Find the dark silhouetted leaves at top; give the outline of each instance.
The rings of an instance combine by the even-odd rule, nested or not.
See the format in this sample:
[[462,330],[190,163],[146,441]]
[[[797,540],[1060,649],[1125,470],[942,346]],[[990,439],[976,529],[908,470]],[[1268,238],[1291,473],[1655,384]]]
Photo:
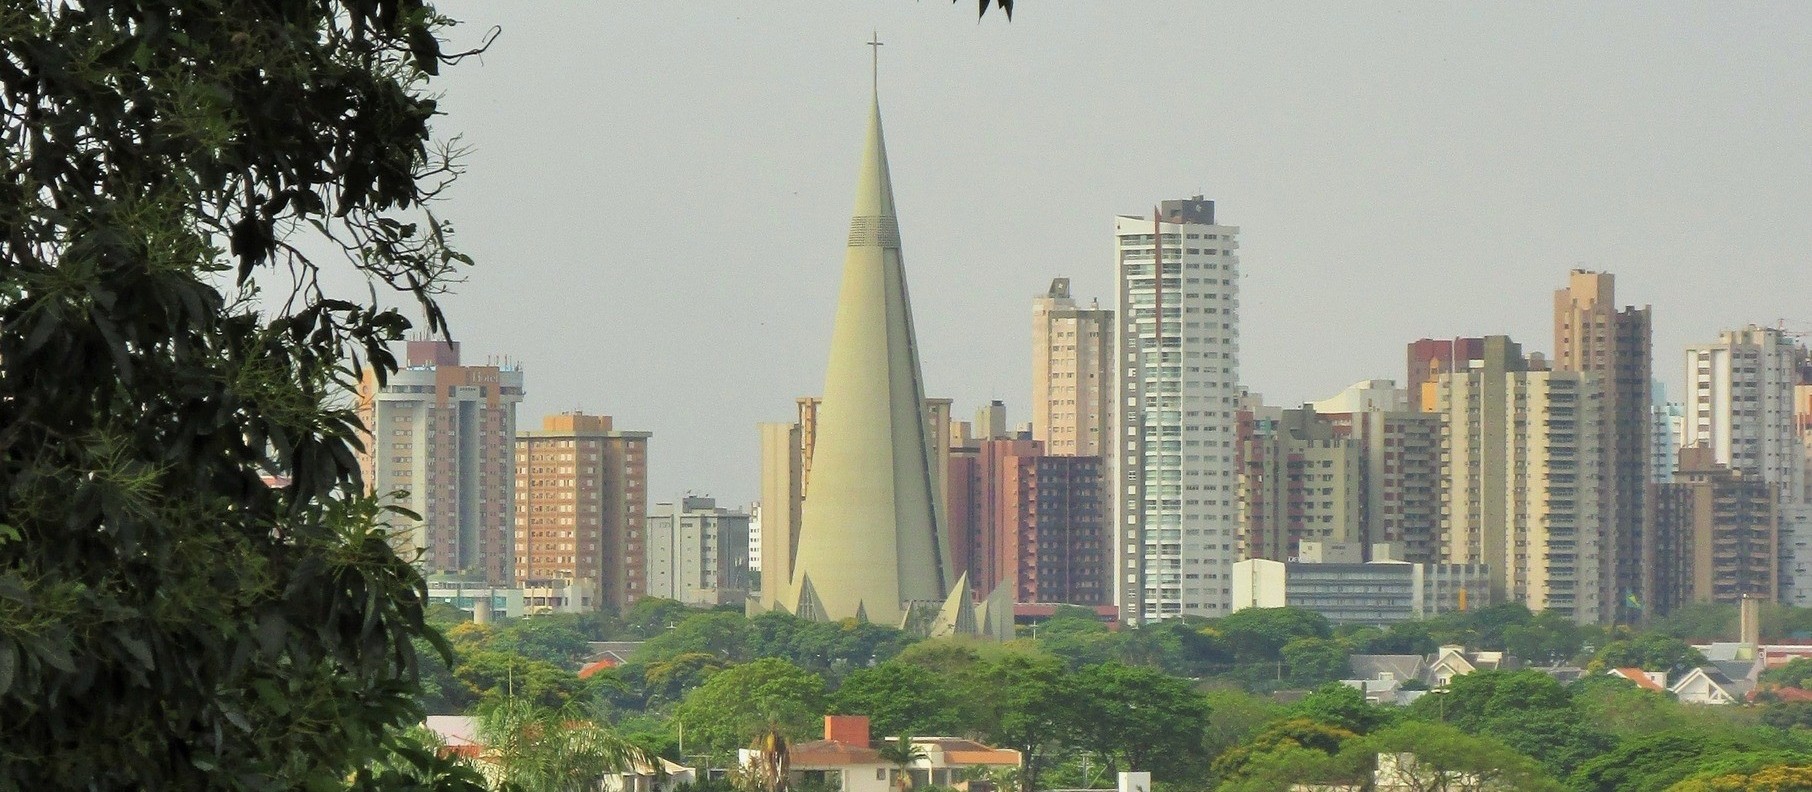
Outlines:
[[979,4],[979,8],[978,15],[985,16],[991,5],[996,5],[1010,18],[1013,10],[1014,0],[978,0]]

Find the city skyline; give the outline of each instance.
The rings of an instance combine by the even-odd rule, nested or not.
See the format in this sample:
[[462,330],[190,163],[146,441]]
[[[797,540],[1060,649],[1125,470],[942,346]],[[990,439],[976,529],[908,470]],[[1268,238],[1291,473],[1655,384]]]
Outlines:
[[[1789,302],[1809,281],[1792,263],[1812,234],[1812,220],[1790,211],[1806,201],[1808,87],[1774,77],[1804,71],[1808,54],[1791,47],[1794,8],[1720,14],[1712,25],[1690,12],[1575,9],[1558,18],[1502,10],[1437,8],[1395,19],[1348,9],[1166,9],[1167,26],[1102,9],[1021,9],[1011,24],[935,4],[825,9],[785,3],[729,16],[709,9],[654,7],[625,20],[577,7],[523,9],[453,3],[461,38],[500,22],[505,32],[482,62],[452,72],[441,127],[473,147],[467,180],[443,209],[481,265],[447,305],[469,358],[515,357],[528,371],[525,416],[582,408],[652,432],[650,494],[665,500],[689,489],[740,504],[756,495],[757,422],[786,419],[796,395],[817,389],[833,300],[823,262],[835,260],[842,189],[836,166],[858,151],[860,129],[804,120],[843,117],[866,101],[869,28],[882,30],[881,87],[900,146],[901,200],[915,246],[926,391],[955,398],[959,412],[1001,398],[1016,424],[1030,419],[1029,301],[1055,277],[1071,277],[1078,301],[1111,299],[1111,218],[1163,200],[1204,192],[1243,228],[1242,383],[1278,405],[1328,397],[1355,381],[1397,374],[1401,344],[1416,338],[1505,334],[1532,342],[1546,337],[1551,284],[1574,266],[1619,274],[1623,303],[1655,306],[1655,374],[1678,399],[1680,349],[1749,323],[1812,326]],[[1152,64],[1135,41],[1177,48],[1220,26],[1230,31],[1148,96],[1130,78]],[[1162,155],[1182,134],[1194,152],[1176,168]],[[678,371],[709,370],[725,386],[701,388]],[[675,34],[716,41],[716,47],[668,47]],[[1720,281],[1681,275],[1719,266]],[[1185,107],[1157,96],[1199,95]]]

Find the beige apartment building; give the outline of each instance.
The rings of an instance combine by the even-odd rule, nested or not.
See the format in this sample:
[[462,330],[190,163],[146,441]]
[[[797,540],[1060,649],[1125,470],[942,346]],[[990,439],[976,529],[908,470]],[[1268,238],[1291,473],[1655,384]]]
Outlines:
[[1356,546],[1363,542],[1361,512],[1363,502],[1359,447],[1330,423],[1307,408],[1282,410],[1280,419],[1241,421],[1238,455],[1241,467],[1238,492],[1242,539],[1242,558],[1295,561],[1304,542],[1330,542]]
[[1482,339],[1483,355],[1464,369],[1436,376],[1434,409],[1443,417],[1444,539],[1448,563],[1488,565],[1494,602],[1520,601],[1532,609],[1557,611],[1578,623],[1595,623],[1610,617],[1600,584],[1604,533],[1598,464],[1603,392],[1592,373],[1545,371],[1539,358],[1523,359],[1518,346],[1502,336]]
[[1616,307],[1614,275],[1573,269],[1567,287],[1556,291],[1554,301],[1555,371],[1592,373],[1602,393],[1598,443],[1600,512],[1604,517],[1605,546],[1600,568],[1600,598],[1613,609],[1605,618],[1620,623],[1634,622],[1642,612],[1627,605],[1647,599],[1644,569],[1657,563],[1655,551],[1644,530],[1645,500],[1652,467],[1653,417],[1652,323],[1650,307]]
[[1048,454],[1062,456],[1102,456],[1111,444],[1114,371],[1114,311],[1093,306],[1081,308],[1071,296],[1069,278],[1055,278],[1045,296],[1035,298],[1033,310],[1033,368],[1032,417],[1033,439],[1040,440]]
[[513,500],[512,445],[516,429],[515,408],[524,396],[524,373],[511,364],[462,366],[457,341],[408,341],[403,366],[380,387],[369,370],[360,381],[358,408],[361,422],[369,433],[359,462],[369,489],[421,517],[398,527],[398,542],[419,553],[418,562],[424,574],[455,576],[501,586],[514,577],[510,506]]
[[546,416],[539,431],[522,431],[515,441],[515,583],[522,587],[563,587],[572,592],[579,610],[624,609],[648,594],[646,578],[647,452],[651,432],[615,430],[611,417],[573,412]]
[[1342,436],[1350,439],[1359,453],[1359,477],[1361,482],[1360,533],[1367,549],[1382,543],[1392,544],[1397,559],[1415,563],[1435,563],[1443,557],[1439,542],[1441,519],[1441,420],[1439,414],[1411,411],[1409,392],[1387,379],[1360,382],[1333,397],[1312,404],[1316,412]]

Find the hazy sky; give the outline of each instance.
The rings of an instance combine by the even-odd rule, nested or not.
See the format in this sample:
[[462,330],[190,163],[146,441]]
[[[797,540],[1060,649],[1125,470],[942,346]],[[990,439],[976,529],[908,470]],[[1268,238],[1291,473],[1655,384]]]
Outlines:
[[881,33],[881,99],[928,393],[956,398],[959,417],[990,398],[1006,400],[1013,423],[1029,419],[1030,301],[1055,275],[1072,277],[1078,294],[1112,304],[1112,217],[1199,192],[1216,201],[1220,221],[1242,227],[1242,380],[1277,405],[1324,397],[1361,378],[1403,378],[1404,344],[1417,337],[1508,333],[1532,350],[1550,349],[1551,294],[1574,266],[1616,272],[1620,302],[1654,305],[1657,373],[1675,393],[1683,346],[1750,321],[1812,330],[1812,4],[1587,4],[1022,2],[1013,21],[965,2],[537,2],[459,0],[440,7],[462,21],[455,43],[471,44],[492,24],[504,30],[489,53],[448,72],[440,131],[464,135],[470,171],[441,208],[479,264],[447,306],[469,362],[506,355],[525,364],[529,392],[518,421],[532,428],[546,412],[579,409],[616,416],[619,427],[652,430],[651,498],[666,501],[688,489],[746,502],[758,491],[757,421],[791,419],[794,396],[820,391],[869,94],[869,30]]

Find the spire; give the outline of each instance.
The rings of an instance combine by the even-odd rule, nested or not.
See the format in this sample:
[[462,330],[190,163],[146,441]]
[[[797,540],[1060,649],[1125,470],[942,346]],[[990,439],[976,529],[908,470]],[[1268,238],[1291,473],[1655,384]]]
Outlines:
[[877,95],[871,99],[871,107],[849,238],[850,247],[880,247],[900,250],[900,241]]
[[936,485],[931,441],[879,109],[873,100],[851,221],[822,403],[817,418],[809,491],[802,510],[793,577],[795,587],[809,577],[824,620],[860,617],[895,624],[916,606],[943,604],[951,591],[950,558],[943,541],[943,504]]

